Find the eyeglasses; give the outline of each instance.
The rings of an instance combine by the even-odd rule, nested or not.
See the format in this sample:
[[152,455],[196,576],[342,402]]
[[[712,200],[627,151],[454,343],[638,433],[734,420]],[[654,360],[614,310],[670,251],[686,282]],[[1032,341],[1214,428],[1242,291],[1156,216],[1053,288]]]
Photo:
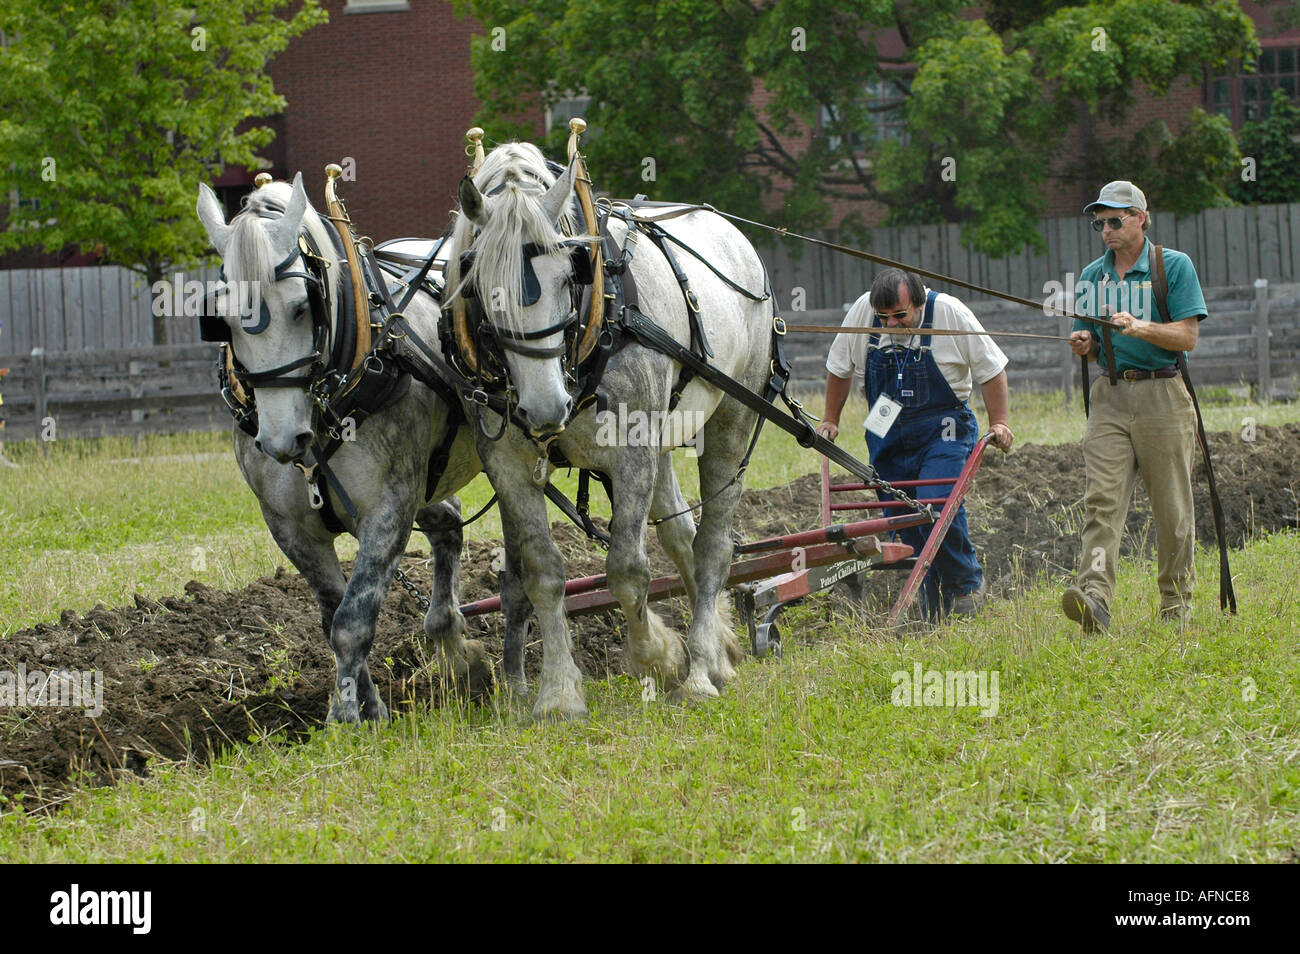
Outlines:
[[1119,230],[1122,226],[1124,219],[1135,216],[1131,213],[1122,216],[1103,218],[1092,218],[1091,225],[1094,231],[1101,232],[1104,226],[1108,226],[1112,230]]
[[908,315],[911,309],[904,309],[904,310],[888,314],[876,312],[875,317],[881,321],[894,320],[903,321]]

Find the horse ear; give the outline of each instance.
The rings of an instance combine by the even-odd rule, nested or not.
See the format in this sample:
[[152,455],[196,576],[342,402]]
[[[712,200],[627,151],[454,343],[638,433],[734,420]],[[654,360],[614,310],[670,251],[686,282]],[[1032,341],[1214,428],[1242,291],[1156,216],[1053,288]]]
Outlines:
[[221,205],[213,192],[206,184],[200,183],[197,204],[197,214],[206,231],[213,246],[220,256],[224,256],[228,240],[229,231]]
[[295,174],[291,196],[284,215],[281,219],[271,221],[267,229],[274,248],[285,255],[296,241],[303,217],[309,203],[302,182],[302,173]]
[[461,180],[458,189],[458,196],[463,214],[472,222],[481,227],[486,224],[485,203],[483,196],[470,177],[466,175]]
[[566,210],[573,190],[576,173],[576,162],[571,161],[565,171],[539,200],[542,209],[552,223],[558,223]]

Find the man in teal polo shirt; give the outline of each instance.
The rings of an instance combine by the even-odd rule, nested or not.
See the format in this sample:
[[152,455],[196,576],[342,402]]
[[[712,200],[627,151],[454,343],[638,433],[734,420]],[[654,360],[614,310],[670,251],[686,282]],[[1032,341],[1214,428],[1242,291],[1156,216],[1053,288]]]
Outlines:
[[1091,410],[1083,443],[1086,477],[1081,557],[1076,584],[1064,591],[1063,611],[1087,632],[1109,628],[1119,545],[1138,475],[1151,502],[1156,531],[1162,620],[1185,622],[1190,616],[1194,570],[1195,532],[1191,479],[1196,420],[1192,401],[1176,367],[1177,353],[1191,351],[1197,343],[1199,323],[1207,311],[1195,268],[1186,254],[1165,248],[1169,322],[1161,321],[1152,290],[1152,244],[1145,235],[1151,220],[1143,192],[1129,181],[1113,181],[1085,208],[1108,250],[1081,273],[1075,305],[1078,314],[1109,318],[1121,327],[1110,332],[1109,347],[1099,326],[1077,320],[1069,342],[1074,353],[1098,362],[1102,370],[1090,393]]

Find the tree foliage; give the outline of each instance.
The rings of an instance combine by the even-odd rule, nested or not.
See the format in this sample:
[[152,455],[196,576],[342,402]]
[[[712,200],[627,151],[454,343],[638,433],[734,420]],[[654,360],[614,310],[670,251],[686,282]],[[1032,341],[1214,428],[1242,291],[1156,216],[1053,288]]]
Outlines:
[[[1040,214],[1046,177],[1075,168],[1064,153],[1068,131],[1084,116],[1111,123],[1126,119],[1142,86],[1160,95],[1178,80],[1256,56],[1253,23],[1229,0],[1092,0],[993,0],[978,17],[965,0],[868,0],[743,2],[739,0],[572,0],[542,5],[526,0],[458,0],[489,29],[472,47],[484,127],[497,139],[530,133],[520,114],[537,97],[548,106],[573,91],[591,96],[591,165],[599,184],[620,195],[643,191],[655,197],[709,201],[742,214],[771,213],[770,192],[781,196],[780,222],[803,228],[825,224],[833,214],[879,202],[894,222],[961,221],[972,246],[996,254],[1017,251],[1037,236],[1026,224]],[[1176,142],[1185,168],[1196,169],[1197,183],[1182,198],[1217,203],[1235,167],[1235,144],[1215,120],[1197,114],[1179,131],[1157,133],[1167,152]],[[887,101],[866,91],[893,91],[907,137],[890,136],[880,123]],[[552,131],[548,145],[558,153],[564,133]]]
[[152,284],[171,266],[194,262],[206,253],[208,241],[193,211],[198,181],[210,181],[226,166],[257,168],[257,153],[273,139],[271,130],[256,121],[284,110],[264,68],[297,35],[326,18],[315,0],[306,0],[292,17],[278,16],[294,0],[5,0],[0,18],[6,44],[0,50],[0,190],[21,196],[0,233],[0,250],[37,246],[53,252],[72,245],[143,274]]
[[1295,107],[1282,89],[1274,89],[1270,114],[1266,119],[1245,124],[1237,138],[1246,163],[1230,190],[1234,199],[1249,204],[1300,202],[1300,108]]

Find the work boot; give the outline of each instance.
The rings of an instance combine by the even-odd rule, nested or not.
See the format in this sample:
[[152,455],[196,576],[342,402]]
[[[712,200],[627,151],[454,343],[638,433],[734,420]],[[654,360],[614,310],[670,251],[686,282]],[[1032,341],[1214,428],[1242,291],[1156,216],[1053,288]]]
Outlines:
[[1172,606],[1163,607],[1160,612],[1160,620],[1162,624],[1165,623],[1175,622],[1181,625],[1185,625],[1189,623],[1192,615],[1192,609],[1190,604],[1181,604]]
[[1110,621],[1110,611],[1101,600],[1086,593],[1078,585],[1072,585],[1064,593],[1062,599],[1062,608],[1069,619],[1081,623],[1084,633],[1089,634],[1099,631],[1107,632]]
[[986,583],[982,582],[976,590],[955,597],[952,606],[951,615],[961,617],[972,617],[976,615],[987,591]]

